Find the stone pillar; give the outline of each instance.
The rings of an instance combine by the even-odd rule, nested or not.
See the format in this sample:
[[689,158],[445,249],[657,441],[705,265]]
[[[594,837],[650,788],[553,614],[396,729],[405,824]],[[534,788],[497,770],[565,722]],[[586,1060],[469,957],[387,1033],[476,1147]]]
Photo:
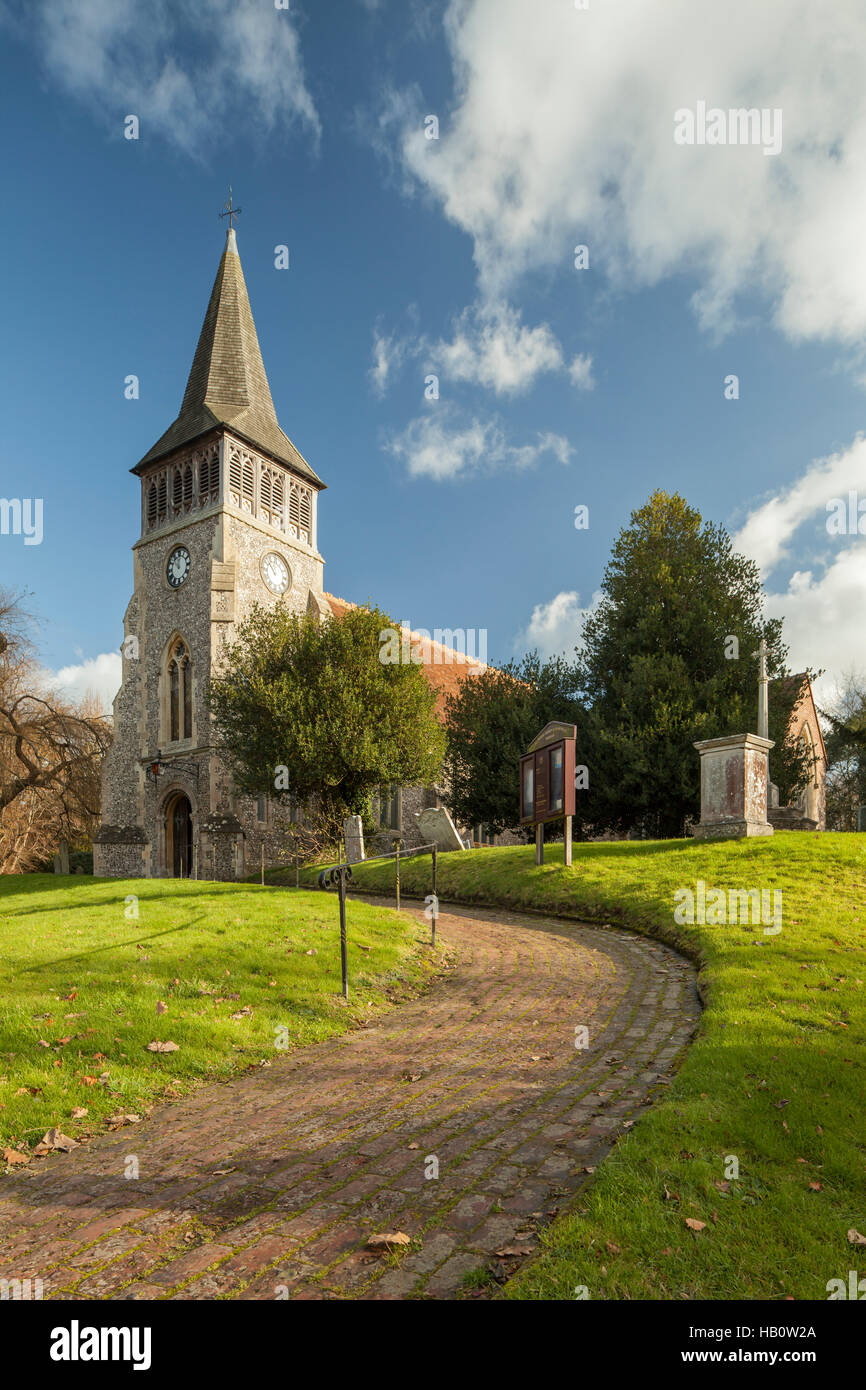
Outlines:
[[701,819],[692,832],[696,838],[736,838],[774,834],[767,818],[768,796],[768,753],[775,744],[771,740],[752,734],[739,734],[694,743],[701,756]]
[[346,859],[349,864],[361,862],[365,859],[365,855],[362,818],[360,815],[350,815],[344,821],[343,830],[346,852]]

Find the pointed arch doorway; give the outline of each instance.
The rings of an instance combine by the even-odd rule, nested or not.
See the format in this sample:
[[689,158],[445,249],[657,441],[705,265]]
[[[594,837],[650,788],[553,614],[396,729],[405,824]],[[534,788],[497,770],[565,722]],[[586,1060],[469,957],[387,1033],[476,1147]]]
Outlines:
[[190,801],[184,792],[177,792],[167,803],[165,813],[166,865],[170,877],[185,878],[192,876],[193,845],[192,810]]

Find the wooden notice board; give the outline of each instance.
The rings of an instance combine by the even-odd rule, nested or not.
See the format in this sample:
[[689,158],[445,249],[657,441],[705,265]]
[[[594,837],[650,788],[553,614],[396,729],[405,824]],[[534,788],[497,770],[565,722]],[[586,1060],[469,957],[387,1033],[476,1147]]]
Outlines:
[[575,809],[575,762],[576,726],[559,722],[553,722],[544,727],[520,761],[520,825],[537,824],[573,816]]

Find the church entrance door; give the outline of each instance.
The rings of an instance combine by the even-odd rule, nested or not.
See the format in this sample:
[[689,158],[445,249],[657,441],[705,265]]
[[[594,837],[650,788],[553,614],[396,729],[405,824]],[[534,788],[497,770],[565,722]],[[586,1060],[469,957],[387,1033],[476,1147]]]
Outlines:
[[179,793],[167,804],[165,825],[166,837],[166,861],[171,876],[177,878],[185,878],[190,876],[192,871],[192,813],[189,798],[183,793]]

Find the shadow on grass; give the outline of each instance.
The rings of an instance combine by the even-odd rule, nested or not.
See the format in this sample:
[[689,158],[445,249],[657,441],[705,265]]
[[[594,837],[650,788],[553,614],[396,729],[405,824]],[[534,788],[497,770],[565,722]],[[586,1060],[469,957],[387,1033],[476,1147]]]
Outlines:
[[18,969],[16,973],[21,974],[37,972],[43,969],[59,965],[65,965],[70,962],[84,960],[98,955],[116,950],[120,947],[135,946],[149,942],[165,936],[181,933],[202,920],[200,915],[179,926],[168,928],[163,931],[151,933],[147,936],[139,936],[109,943],[105,945],[63,956],[55,959],[42,961],[35,964]]

